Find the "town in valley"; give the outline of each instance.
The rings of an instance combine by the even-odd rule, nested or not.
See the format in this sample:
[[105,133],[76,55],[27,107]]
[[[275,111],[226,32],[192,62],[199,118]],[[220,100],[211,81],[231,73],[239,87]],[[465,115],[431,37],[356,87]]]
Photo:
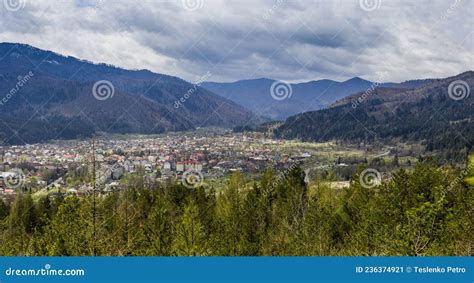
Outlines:
[[[370,162],[373,166],[391,165],[395,162],[409,166],[417,152],[416,147],[401,151],[392,147],[376,147],[362,144],[355,146],[343,146],[336,142],[314,143],[269,138],[266,134],[254,132],[238,133],[223,129],[199,129],[195,131],[150,136],[142,135],[116,135],[83,140],[55,141],[35,144],[2,146],[1,151],[1,182],[0,194],[4,200],[13,200],[18,191],[29,192],[38,197],[44,196],[73,195],[81,196],[95,192],[99,194],[107,194],[121,189],[124,177],[128,175],[139,175],[143,180],[143,184],[150,187],[171,182],[178,182],[190,187],[204,186],[219,189],[225,182],[226,178],[236,172],[241,172],[250,182],[267,168],[283,173],[294,164],[304,167],[308,182],[335,173],[335,179],[331,180],[336,187],[346,187],[358,164]],[[95,183],[91,178],[95,175]]]

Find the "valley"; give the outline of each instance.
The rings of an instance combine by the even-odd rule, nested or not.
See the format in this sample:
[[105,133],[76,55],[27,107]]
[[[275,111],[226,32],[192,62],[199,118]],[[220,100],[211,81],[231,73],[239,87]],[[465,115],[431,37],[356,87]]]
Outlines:
[[[279,140],[268,138],[264,134],[257,132],[234,133],[223,128],[203,128],[194,131],[178,132],[156,135],[107,135],[84,140],[59,140],[48,143],[7,146],[0,147],[2,155],[1,163],[3,184],[0,193],[5,199],[11,199],[19,192],[30,192],[37,196],[73,195],[84,196],[95,190],[100,194],[107,194],[123,188],[131,176],[141,176],[140,186],[150,187],[176,183],[195,188],[202,186],[207,189],[224,190],[230,177],[238,171],[249,185],[260,180],[262,172],[270,168],[276,172],[282,173],[297,165],[305,171],[305,181],[310,187],[321,182],[334,183],[336,187],[348,187],[351,179],[361,167],[368,167],[379,171],[386,178],[390,178],[393,171],[403,168],[411,170],[420,158],[435,157],[440,153],[426,152],[422,144],[395,143],[390,145],[349,144],[338,141],[320,142],[303,142],[296,140]],[[92,182],[93,158],[96,162],[96,183]],[[438,160],[446,165],[457,166],[464,165]],[[10,179],[21,182],[14,186],[8,185]],[[19,176],[10,176],[15,173]]]
[[443,78],[415,79],[402,82],[373,82],[357,77],[339,81],[326,79],[295,83],[269,79],[242,80],[231,83],[205,82],[213,76],[209,71],[194,83],[175,77],[144,70],[127,70],[112,65],[98,64],[21,44],[0,43],[0,122],[0,255],[114,255],[165,255],[246,255],[374,255],[472,255],[473,154],[474,127],[472,90],[474,86],[473,70]]

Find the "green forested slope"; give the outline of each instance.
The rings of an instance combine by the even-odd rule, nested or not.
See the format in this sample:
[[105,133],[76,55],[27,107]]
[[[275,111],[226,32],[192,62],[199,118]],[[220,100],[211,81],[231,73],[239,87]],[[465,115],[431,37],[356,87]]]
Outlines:
[[282,177],[267,170],[259,183],[255,183],[253,189],[246,189],[239,174],[232,177],[223,193],[217,194],[211,189],[206,192],[203,188],[189,189],[179,185],[171,185],[165,188],[140,189],[131,184],[122,191],[98,197],[94,237],[93,204],[92,197],[69,197],[52,200],[44,198],[34,202],[29,194],[21,195],[9,206],[0,201],[0,255],[252,255],[472,255],[474,240],[472,236],[474,195],[472,190],[458,178],[462,172],[436,168],[429,164],[418,164],[413,171],[398,170],[391,178],[372,188],[362,187],[357,174],[348,189],[336,190],[321,184],[310,191],[303,181],[304,175],[300,168],[294,168]]
[[[427,150],[437,150],[450,151],[449,156],[456,156],[461,150],[464,154],[457,159],[465,160],[474,142],[474,99],[472,93],[474,86],[474,72],[470,71],[453,77],[435,81],[413,90],[376,89],[367,94],[359,93],[340,102],[335,107],[319,111],[307,112],[288,118],[285,123],[275,130],[276,137],[291,139],[297,138],[307,141],[345,140],[353,143],[395,140],[424,142]],[[460,100],[452,99],[448,92],[449,86],[452,82],[461,80],[470,87]]]

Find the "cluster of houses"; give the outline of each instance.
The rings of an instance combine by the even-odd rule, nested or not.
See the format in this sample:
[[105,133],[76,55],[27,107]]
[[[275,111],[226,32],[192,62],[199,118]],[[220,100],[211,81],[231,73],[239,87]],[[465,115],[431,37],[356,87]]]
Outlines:
[[[90,190],[90,184],[78,185],[72,188],[63,178],[68,172],[82,168],[91,168],[92,160],[96,161],[97,182],[109,189],[113,189],[124,174],[142,171],[152,181],[161,181],[180,176],[188,170],[194,170],[200,172],[206,177],[218,177],[230,172],[238,171],[249,172],[260,172],[269,165],[277,169],[286,167],[297,159],[310,157],[307,153],[291,157],[282,153],[279,148],[284,141],[277,141],[269,139],[251,137],[243,134],[228,133],[221,135],[214,135],[178,134],[156,137],[146,137],[99,139],[94,142],[94,154],[91,141],[74,141],[16,146],[4,146],[0,148],[1,157],[0,162],[0,176],[2,180],[7,177],[11,168],[20,167],[27,180],[34,180],[34,186],[40,190],[49,190],[55,187],[66,187],[73,193],[79,193]],[[0,182],[0,194],[4,196],[15,193],[15,188],[11,188]]]

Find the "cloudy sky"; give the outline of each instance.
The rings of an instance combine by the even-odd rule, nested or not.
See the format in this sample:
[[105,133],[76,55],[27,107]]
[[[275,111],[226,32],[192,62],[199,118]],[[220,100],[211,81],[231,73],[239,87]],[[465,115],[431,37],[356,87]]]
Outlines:
[[371,80],[398,81],[416,78],[443,77],[474,69],[474,0],[397,1],[389,0],[300,1],[278,0],[261,1],[187,0],[166,1],[92,0],[4,0],[0,5],[0,42],[18,42],[96,62],[102,62],[132,69],[149,69],[156,72],[178,76],[192,82],[210,71],[212,81],[233,81],[241,79],[267,77],[295,82],[326,78],[340,80],[358,76]]

